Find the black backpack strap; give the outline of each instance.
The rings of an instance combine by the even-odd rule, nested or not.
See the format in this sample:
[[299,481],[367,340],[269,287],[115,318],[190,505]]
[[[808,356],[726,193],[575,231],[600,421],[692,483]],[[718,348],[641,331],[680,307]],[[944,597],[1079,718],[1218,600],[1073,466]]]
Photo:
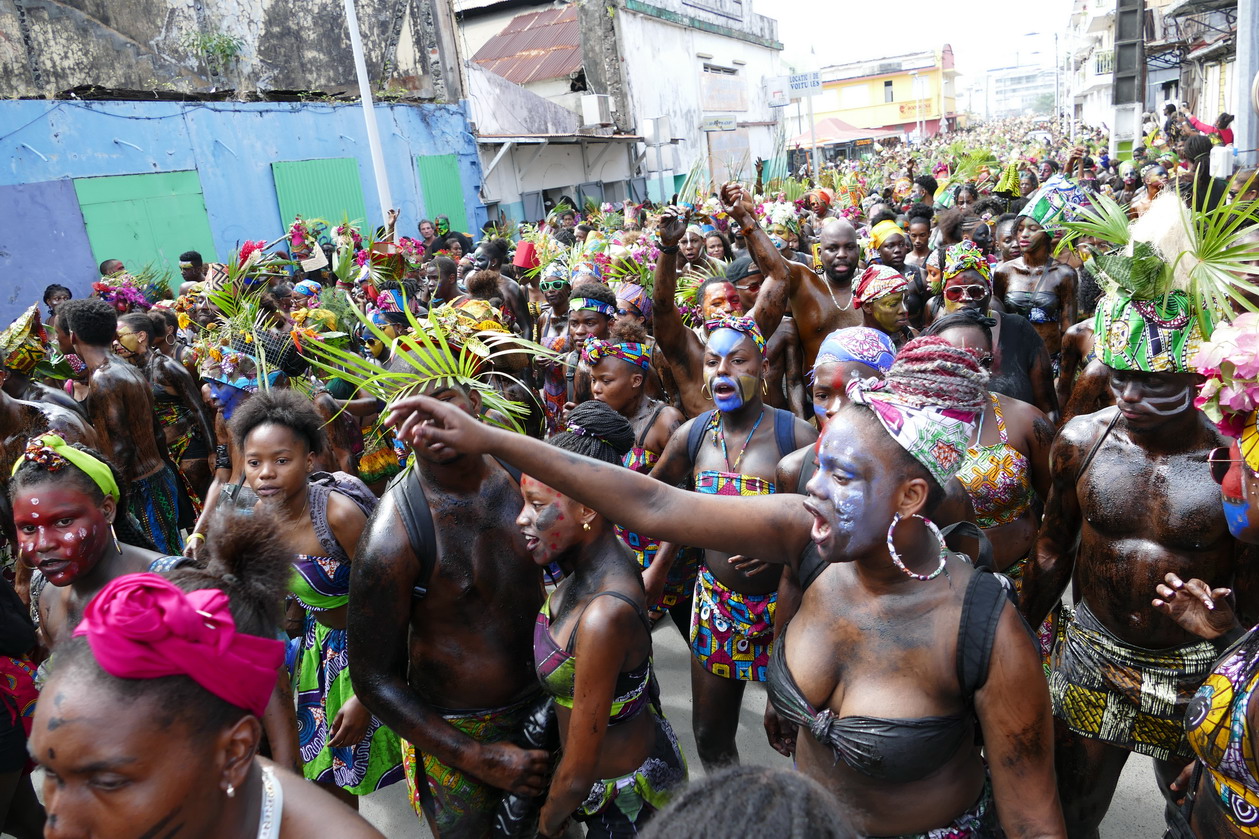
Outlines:
[[780,459],[793,452],[797,449],[794,434],[794,427],[795,415],[788,411],[780,408],[775,408],[774,425],[774,431]]
[[[960,534],[969,534],[978,540],[978,559],[973,563],[976,568],[982,568],[992,571],[996,571],[994,552],[991,542],[982,529],[973,522],[967,521],[959,521],[940,529],[941,536],[946,539],[950,535],[956,532]],[[945,545],[946,550],[950,549]]]
[[701,444],[702,438],[710,423],[715,412],[711,410],[703,413],[695,418],[688,432],[687,449],[689,460],[694,466]]
[[986,681],[998,624],[1007,600],[1004,588],[994,574],[981,568],[972,574],[964,599],[958,633],[956,668],[962,695],[969,702]]
[[413,550],[419,560],[421,568],[418,581],[411,593],[416,600],[426,596],[436,563],[436,551],[435,528],[431,512],[423,491],[416,467],[412,464],[390,482],[385,493],[394,499]]

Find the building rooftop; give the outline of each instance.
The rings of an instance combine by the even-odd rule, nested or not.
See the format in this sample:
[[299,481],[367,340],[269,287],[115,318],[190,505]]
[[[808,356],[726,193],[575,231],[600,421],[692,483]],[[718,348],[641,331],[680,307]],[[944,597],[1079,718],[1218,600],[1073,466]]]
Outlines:
[[516,84],[524,85],[536,81],[566,77],[582,68],[580,32],[575,5],[566,6],[518,15],[511,20],[506,27],[477,51],[471,60],[477,65]]
[[892,74],[915,70],[934,68],[938,66],[947,71],[953,71],[954,65],[952,47],[945,43],[941,51],[929,50],[894,56],[827,66],[820,70],[824,82]]

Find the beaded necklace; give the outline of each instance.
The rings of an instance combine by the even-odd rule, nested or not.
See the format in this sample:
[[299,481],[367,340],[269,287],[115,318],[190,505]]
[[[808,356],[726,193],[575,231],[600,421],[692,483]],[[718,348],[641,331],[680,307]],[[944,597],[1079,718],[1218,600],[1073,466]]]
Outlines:
[[733,465],[730,462],[724,432],[724,418],[720,411],[714,411],[710,424],[714,434],[714,443],[719,444],[729,473],[738,474],[738,470],[747,448],[764,418],[764,410],[762,410],[739,452]]

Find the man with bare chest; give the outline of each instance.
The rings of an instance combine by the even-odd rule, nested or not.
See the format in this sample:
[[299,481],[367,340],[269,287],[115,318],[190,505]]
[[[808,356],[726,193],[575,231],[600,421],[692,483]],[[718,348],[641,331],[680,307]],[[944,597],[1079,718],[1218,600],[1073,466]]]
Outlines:
[[111,305],[97,298],[68,300],[58,307],[56,334],[62,353],[76,353],[87,366],[89,387],[86,405],[91,424],[96,430],[104,452],[128,483],[128,508],[160,553],[177,556],[184,549],[179,523],[179,489],[175,472],[161,456],[154,417],[152,388],[142,371],[119,358],[112,350],[117,328],[117,313]]
[[[479,839],[490,835],[495,810],[505,791],[532,796],[542,791],[549,758],[547,752],[522,749],[512,744],[541,689],[533,669],[532,629],[543,601],[541,570],[532,560],[516,522],[523,503],[516,480],[492,457],[459,454],[437,443],[415,451],[415,464],[392,484],[368,525],[353,565],[348,614],[349,654],[357,669],[351,672],[357,697],[403,739],[405,767],[413,805],[442,839]],[[473,416],[479,415],[480,395],[457,386],[432,384],[422,393],[458,405]]]
[[[1168,572],[1200,578],[1213,587],[1230,587],[1250,560],[1246,548],[1230,536],[1206,456],[1222,440],[1213,425],[1194,405],[1197,377],[1187,366],[1202,337],[1182,291],[1172,293],[1167,304],[1111,294],[1099,303],[1098,354],[1107,368],[1116,406],[1069,421],[1051,450],[1052,485],[1032,567],[1024,583],[1022,608],[1032,625],[1039,625],[1074,578],[1077,611],[1051,656],[1050,688],[1055,720],[1055,754],[1059,790],[1070,837],[1094,837],[1108,807],[1123,766],[1131,752],[1152,756],[1162,790],[1192,758],[1184,733],[1185,708],[1221,651],[1187,632],[1152,607],[1150,593]],[[1245,592],[1239,592],[1239,609],[1252,612]]]

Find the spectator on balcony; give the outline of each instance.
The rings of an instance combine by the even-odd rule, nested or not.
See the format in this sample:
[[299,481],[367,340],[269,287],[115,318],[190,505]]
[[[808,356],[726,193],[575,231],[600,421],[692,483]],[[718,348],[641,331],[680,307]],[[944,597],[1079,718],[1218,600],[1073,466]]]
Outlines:
[[1213,125],[1202,122],[1190,114],[1186,115],[1187,121],[1198,131],[1205,135],[1218,134],[1221,145],[1231,145],[1234,141],[1234,133],[1230,126],[1235,117],[1227,112],[1222,112]]

